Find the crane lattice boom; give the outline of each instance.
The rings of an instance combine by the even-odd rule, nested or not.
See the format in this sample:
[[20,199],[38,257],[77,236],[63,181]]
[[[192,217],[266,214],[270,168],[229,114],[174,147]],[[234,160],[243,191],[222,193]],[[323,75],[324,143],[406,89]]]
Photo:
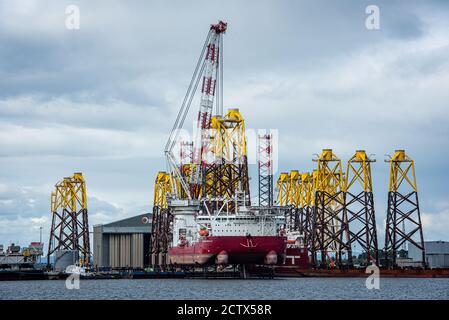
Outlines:
[[[211,26],[197,64],[188,89],[165,148],[165,152],[169,168],[171,172],[173,179],[179,182],[172,185],[179,186],[186,193],[190,199],[199,198],[201,189],[203,167],[207,163],[204,156],[208,149],[208,132],[210,126],[214,102],[216,102],[216,115],[222,115],[222,49],[223,45],[222,36],[227,28],[227,23],[221,21]],[[201,91],[200,106],[197,121],[197,128],[193,145],[193,162],[192,169],[189,176],[184,175],[180,172],[173,153],[173,149],[177,141],[178,136],[190,108],[191,103],[199,85],[201,80]],[[176,190],[177,194],[181,194],[181,190]]]

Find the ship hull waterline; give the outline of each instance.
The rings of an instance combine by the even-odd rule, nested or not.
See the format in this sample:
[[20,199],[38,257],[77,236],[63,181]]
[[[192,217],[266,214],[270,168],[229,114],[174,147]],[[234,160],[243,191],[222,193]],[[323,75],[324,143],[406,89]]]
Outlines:
[[256,236],[252,237],[244,236],[209,236],[201,238],[197,243],[190,246],[181,246],[173,247],[168,250],[168,260],[171,265],[217,265],[240,264],[262,264],[275,265],[282,264],[285,259],[285,252],[288,238],[280,236]]

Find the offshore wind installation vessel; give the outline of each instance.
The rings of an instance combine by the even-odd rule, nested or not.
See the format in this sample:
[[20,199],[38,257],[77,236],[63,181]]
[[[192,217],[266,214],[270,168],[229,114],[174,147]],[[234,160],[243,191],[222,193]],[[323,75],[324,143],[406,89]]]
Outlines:
[[[238,109],[230,109],[223,115],[223,35],[227,28],[227,23],[220,21],[216,24],[211,25],[188,89],[165,147],[165,154],[168,172],[159,172],[155,182],[152,232],[151,243],[151,260],[153,266],[180,265],[216,265],[259,264],[274,265],[284,263],[287,240],[283,228],[285,221],[285,208],[271,205],[257,206],[251,205],[244,119]],[[179,136],[197,90],[200,91],[199,110],[192,141],[182,141]]]

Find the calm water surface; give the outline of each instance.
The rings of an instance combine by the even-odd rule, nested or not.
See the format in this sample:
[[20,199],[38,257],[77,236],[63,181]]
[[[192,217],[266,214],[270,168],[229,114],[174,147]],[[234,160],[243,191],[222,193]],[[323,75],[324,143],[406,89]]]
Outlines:
[[241,280],[161,279],[124,280],[81,280],[79,291],[66,289],[64,280],[42,281],[0,281],[0,299],[143,299],[389,299],[442,299],[449,300],[449,279],[381,279],[380,290],[368,290],[365,286],[365,279],[359,278],[339,278],[335,279],[323,278],[283,278],[268,280]]

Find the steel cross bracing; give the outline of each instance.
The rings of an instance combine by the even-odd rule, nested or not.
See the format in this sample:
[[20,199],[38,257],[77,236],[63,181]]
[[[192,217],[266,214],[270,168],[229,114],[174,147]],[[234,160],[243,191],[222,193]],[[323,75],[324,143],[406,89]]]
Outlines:
[[170,175],[165,172],[159,172],[156,178],[154,188],[152,224],[152,229],[150,241],[151,264],[154,266],[166,266],[166,256],[173,232],[171,231],[173,216],[167,206],[167,195],[172,192],[171,180]]
[[50,233],[49,246],[47,255],[48,263],[50,263],[50,256],[57,251],[62,250],[73,250],[77,252],[80,265],[85,266],[89,266],[91,253],[90,248],[88,219],[86,190],[85,181],[81,173],[76,173],[71,177],[66,177],[55,185],[55,191],[51,193],[51,200],[50,207],[52,214],[52,221]]
[[[344,207],[344,185],[342,168],[340,159],[329,149],[324,149],[317,161],[317,176],[315,198],[314,226],[312,236],[312,260],[314,264],[319,264],[322,266],[338,266],[342,265],[343,259],[343,254],[352,255],[351,248],[349,244],[349,236],[348,221]],[[321,258],[318,262],[318,253],[320,253]]]
[[387,267],[393,268],[397,266],[397,260],[400,249],[407,244],[415,247],[421,252],[421,264],[424,268],[426,264],[424,242],[420,211],[418,197],[414,161],[402,150],[396,150],[393,156],[387,161],[390,165],[390,174],[388,200],[385,246],[386,263]]
[[208,152],[211,154],[210,161],[203,166],[202,197],[209,200],[209,210],[219,209],[225,202],[231,211],[236,203],[232,201],[225,201],[240,197],[239,201],[249,207],[250,203],[249,176],[248,170],[245,129],[244,120],[238,109],[229,109],[227,113],[222,117],[216,116],[212,118],[211,129],[211,137]]
[[307,172],[301,174],[301,188],[300,215],[299,230],[304,236],[304,243],[309,250],[312,246],[312,237],[314,217],[314,209],[315,205],[314,201],[315,193],[315,188],[316,170],[314,173],[310,174]]
[[[350,246],[353,247],[356,243],[361,247],[362,251],[366,256],[366,264],[374,263],[379,266],[378,246],[374,205],[371,170],[371,163],[376,161],[374,159],[370,159],[364,150],[358,150],[348,161],[345,179],[345,209],[348,220],[350,240]],[[348,257],[350,266],[352,264],[352,255]]]
[[276,185],[277,197],[277,205],[280,206],[288,206],[290,203],[290,178],[289,173],[283,172],[279,175]]
[[273,154],[272,156],[273,148],[272,142],[273,140],[273,135],[271,134],[258,135],[258,159],[259,193],[259,206],[273,206]]
[[313,241],[313,236],[315,228],[315,206],[316,184],[318,175],[317,170],[313,170],[311,174],[303,174],[302,177],[303,182],[305,185],[305,199],[303,211],[304,211],[304,242],[311,256],[312,256]]
[[298,221],[298,229],[304,236],[305,241],[310,237],[311,215],[312,202],[313,192],[314,194],[313,185],[313,181],[311,175],[307,172],[300,174],[299,204]]
[[290,211],[286,217],[286,226],[287,230],[292,231],[298,231],[300,227],[300,223],[301,217],[300,219],[301,209],[301,195],[302,183],[300,175],[297,170],[292,170],[289,175],[290,180],[289,185],[289,203],[291,207]]
[[[367,264],[374,263],[378,265],[381,263],[378,245],[374,204],[371,163],[376,161],[369,157],[364,150],[358,150],[349,160],[344,174],[340,159],[329,149],[324,149],[321,155],[316,159],[317,167],[311,174],[305,173],[299,174],[297,170],[293,170],[289,173],[284,172],[280,174],[276,184],[277,204],[292,208],[285,216],[287,231],[298,231],[303,235],[305,247],[309,250],[314,266],[329,267],[353,266],[352,253],[358,246],[362,248],[361,263]],[[397,150],[389,160],[390,166],[390,175],[385,246],[385,260],[388,267],[398,267],[398,257],[406,257],[407,251],[412,248],[420,253],[420,265],[425,268],[425,255],[422,226],[418,198],[414,162],[403,150]]]
[[291,194],[292,190],[291,185],[291,173],[281,172],[276,183],[277,200],[276,203],[279,206],[291,208],[285,212],[285,230],[289,230],[294,219],[292,218],[294,213],[293,214],[294,209],[291,203],[291,198],[292,200]]

